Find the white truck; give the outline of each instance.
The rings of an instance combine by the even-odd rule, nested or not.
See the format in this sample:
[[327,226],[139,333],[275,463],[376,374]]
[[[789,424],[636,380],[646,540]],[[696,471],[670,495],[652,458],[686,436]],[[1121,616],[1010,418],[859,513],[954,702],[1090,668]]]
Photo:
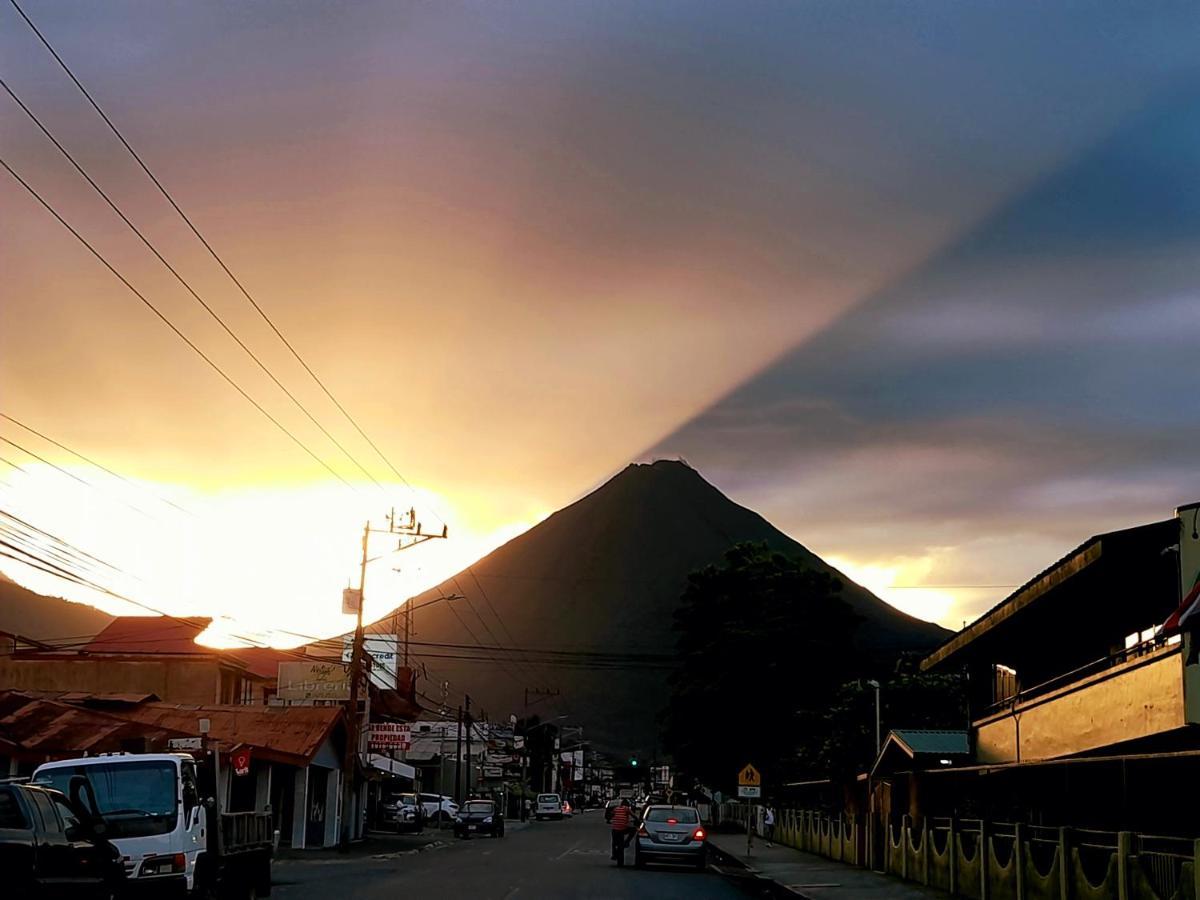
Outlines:
[[68,792],[72,777],[83,775],[91,786],[98,812],[106,827],[106,837],[121,853],[126,873],[124,896],[163,898],[233,898],[249,900],[270,894],[274,839],[273,818],[270,812],[221,814],[216,805],[214,779],[192,756],[182,753],[159,754],[116,754],[56,761],[43,764],[34,773],[32,781]]

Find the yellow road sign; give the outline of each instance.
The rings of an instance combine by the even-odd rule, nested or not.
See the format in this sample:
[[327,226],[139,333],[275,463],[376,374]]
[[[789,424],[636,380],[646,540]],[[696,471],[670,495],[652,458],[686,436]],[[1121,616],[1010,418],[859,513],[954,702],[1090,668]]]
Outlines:
[[761,786],[761,776],[757,769],[751,764],[747,764],[738,774],[738,783],[739,787],[757,787]]

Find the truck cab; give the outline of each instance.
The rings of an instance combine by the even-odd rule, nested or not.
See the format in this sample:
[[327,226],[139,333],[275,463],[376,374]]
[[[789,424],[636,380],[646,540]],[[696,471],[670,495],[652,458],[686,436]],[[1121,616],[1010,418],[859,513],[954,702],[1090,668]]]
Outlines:
[[[121,854],[129,893],[155,897],[182,897],[204,894],[210,887],[220,886],[224,893],[251,897],[269,895],[272,846],[269,815],[238,814],[238,828],[224,829],[213,799],[202,797],[197,763],[189,754],[119,754],[55,761],[41,765],[34,773],[32,782],[67,791],[73,777],[84,776],[92,788],[98,813],[106,825],[106,836]],[[250,824],[264,827],[244,828],[246,815],[256,820]]]

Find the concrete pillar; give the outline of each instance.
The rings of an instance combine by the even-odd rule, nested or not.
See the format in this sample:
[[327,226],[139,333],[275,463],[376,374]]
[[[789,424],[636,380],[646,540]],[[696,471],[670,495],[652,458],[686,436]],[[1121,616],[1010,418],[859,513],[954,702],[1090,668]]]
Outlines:
[[326,808],[324,846],[328,847],[336,845],[340,836],[341,818],[345,811],[340,808],[342,796],[342,779],[340,770],[330,770],[326,785],[325,810]]
[[904,880],[910,879],[910,854],[909,850],[911,843],[910,839],[911,833],[912,821],[911,816],[906,815],[902,817],[901,840],[901,846],[900,848],[902,856],[901,864],[902,870],[901,875]]
[[1060,827],[1058,839],[1059,873],[1059,884],[1060,888],[1059,895],[1059,900],[1070,900],[1071,886],[1071,870],[1070,849],[1068,841],[1068,831],[1066,827]]
[[980,863],[980,900],[990,900],[991,896],[989,872],[990,844],[990,835],[987,821],[981,821],[980,826],[978,852]]
[[928,885],[930,882],[930,867],[931,853],[930,842],[932,836],[928,818],[923,816],[921,828],[922,833],[921,848],[921,873],[920,877],[922,885]]
[[1016,889],[1016,900],[1025,900],[1026,896],[1025,871],[1024,857],[1025,827],[1022,823],[1016,823],[1014,827],[1013,851],[1013,860]]
[[953,896],[958,892],[958,853],[957,849],[958,831],[957,818],[951,818],[947,840],[948,867],[949,877],[949,893]]
[[1133,850],[1132,832],[1123,831],[1118,833],[1117,853],[1118,885],[1118,900],[1130,900],[1130,889],[1129,860]]
[[305,845],[308,798],[309,766],[296,771],[294,781],[294,790],[292,832],[292,847],[296,849],[303,849]]

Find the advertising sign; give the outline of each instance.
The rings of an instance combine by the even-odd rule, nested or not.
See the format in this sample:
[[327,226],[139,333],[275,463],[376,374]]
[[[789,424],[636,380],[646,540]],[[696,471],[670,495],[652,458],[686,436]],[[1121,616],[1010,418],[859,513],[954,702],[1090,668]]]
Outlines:
[[348,667],[334,663],[297,661],[279,663],[278,698],[287,701],[312,701],[316,700],[347,701],[350,695],[350,681]]
[[356,588],[344,588],[342,595],[342,613],[349,615],[357,615],[362,605],[362,591]]
[[[364,649],[371,659],[371,682],[377,686],[386,689],[396,689],[399,652],[399,636],[394,634],[366,634],[364,638]],[[352,657],[353,637],[344,638],[342,657],[343,662],[349,663]]]
[[407,723],[371,723],[369,734],[369,749],[374,750],[394,749],[405,750],[411,749],[411,725]]
[[235,775],[240,776],[246,776],[250,771],[252,753],[251,748],[244,746],[234,751],[231,755],[231,761]]
[[173,738],[168,740],[167,745],[169,750],[189,751],[202,749],[202,738],[198,737],[189,737],[187,738]]

